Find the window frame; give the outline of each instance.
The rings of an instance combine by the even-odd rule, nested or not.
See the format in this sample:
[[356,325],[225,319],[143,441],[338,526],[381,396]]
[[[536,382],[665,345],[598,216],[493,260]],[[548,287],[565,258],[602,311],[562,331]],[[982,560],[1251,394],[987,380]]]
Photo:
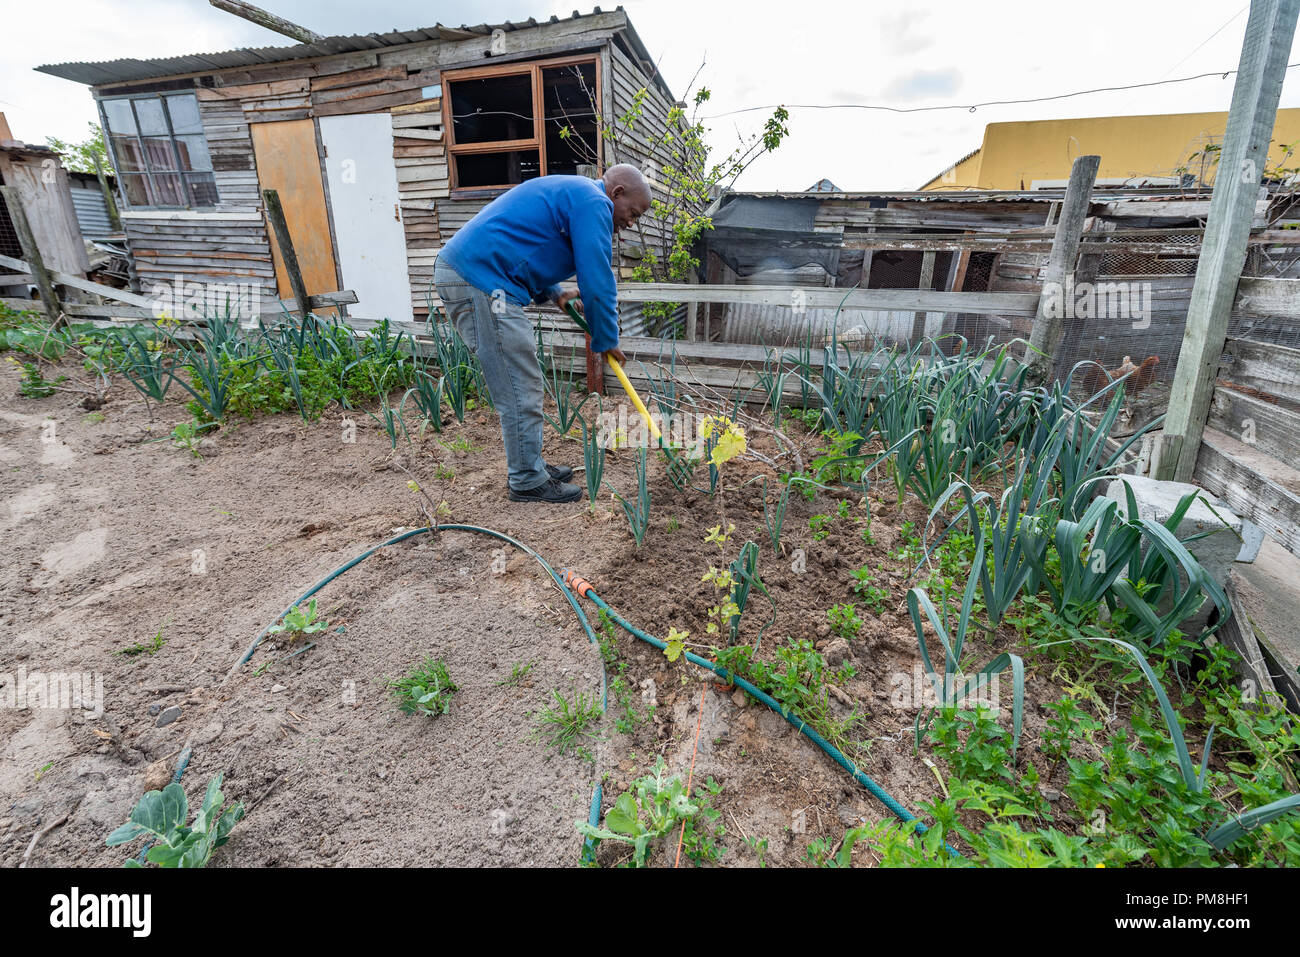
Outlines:
[[[542,70],[572,65],[592,64],[595,79],[596,112],[598,121],[604,117],[601,60],[599,52],[442,71],[442,115],[451,196],[465,196],[504,192],[517,184],[506,184],[463,187],[458,185],[459,175],[457,160],[460,156],[481,153],[502,153],[523,150],[537,150],[542,177],[547,174],[544,91],[542,85]],[[451,105],[452,101],[451,90],[456,81],[483,79],[511,75],[530,75],[533,113],[533,134],[531,138],[464,144],[456,144]],[[596,135],[597,166],[604,166],[603,137]]]
[[[154,172],[170,172],[179,177],[183,197],[188,199],[190,192],[187,176],[198,173],[210,176],[213,192],[217,191],[214,169],[199,170],[183,168],[177,141],[178,136],[202,136],[211,163],[211,154],[202,118],[202,111],[195,88],[183,88],[174,90],[157,90],[98,97],[96,103],[107,148],[119,177],[143,174],[149,185],[149,191],[155,195],[160,195]],[[150,168],[143,140],[145,136],[156,137],[164,134],[142,134],[137,100],[158,99],[166,126],[166,134],[175,166],[173,171],[156,171]],[[200,129],[194,133],[176,133],[167,98],[186,94],[193,98]],[[133,133],[116,133],[109,124],[105,104],[111,101],[130,101],[130,108],[135,129]],[[125,171],[116,152],[114,136],[133,137],[143,160],[143,168],[137,171]],[[205,206],[165,204],[132,204],[124,179],[120,191],[128,209],[186,210],[215,208],[215,204]]]

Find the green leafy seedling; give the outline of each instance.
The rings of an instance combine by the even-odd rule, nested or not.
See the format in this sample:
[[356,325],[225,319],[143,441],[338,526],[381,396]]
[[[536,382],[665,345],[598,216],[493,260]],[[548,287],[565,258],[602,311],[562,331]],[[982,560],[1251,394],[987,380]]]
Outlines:
[[548,736],[547,744],[564,754],[571,749],[579,748],[581,738],[594,738],[596,734],[589,728],[599,722],[602,712],[599,702],[592,696],[579,692],[571,702],[557,690],[552,691],[557,706],[543,708],[539,715],[540,725],[537,732]]
[[268,629],[268,634],[282,634],[292,641],[323,630],[328,627],[328,623],[316,621],[317,602],[313,597],[305,610],[298,604],[294,605],[284,616],[281,624],[275,625]]
[[394,681],[389,685],[398,701],[400,710],[408,714],[423,714],[432,717],[449,713],[451,698],[458,689],[448,672],[444,662],[440,660],[426,659],[421,665],[415,668],[404,677]]
[[682,821],[693,819],[701,808],[690,801],[685,785],[679,777],[666,778],[666,764],[661,756],[651,773],[639,779],[617,799],[613,807],[606,813],[603,827],[595,827],[586,822],[575,822],[579,832],[593,840],[613,840],[631,845],[633,849],[633,866],[645,867],[652,842],[674,831]]
[[[205,866],[215,850],[227,842],[234,826],[244,816],[245,810],[241,801],[223,809],[224,797],[220,789],[223,775],[219,773],[209,782],[200,811],[191,825],[184,825],[188,814],[188,803],[184,790],[179,783],[170,783],[161,791],[147,791],[133,810],[129,821],[112,832],[105,841],[109,847],[125,844],[148,835],[154,842],[145,855],[145,860],[166,868],[193,868]],[[136,859],[129,858],[123,864],[130,869],[144,866]]]

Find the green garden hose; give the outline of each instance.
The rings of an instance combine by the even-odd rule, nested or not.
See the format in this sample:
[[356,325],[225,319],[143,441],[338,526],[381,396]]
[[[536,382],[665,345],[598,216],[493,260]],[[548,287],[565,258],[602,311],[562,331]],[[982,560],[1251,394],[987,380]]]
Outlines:
[[[687,660],[711,671],[727,682],[733,682],[754,698],[780,714],[849,773],[901,821],[914,824],[917,833],[925,833],[926,826],[819,734],[785,709],[774,699],[744,679],[691,652],[685,652]],[[459,524],[446,524],[437,526],[437,531],[462,531],[488,535],[509,544],[535,559],[547,573],[571,606],[590,642],[598,646],[599,641],[570,584],[579,581],[578,592],[588,598],[612,620],[631,635],[660,649],[665,648],[665,643],[632,625],[615,612],[595,592],[587,582],[567,572],[562,576],[533,549],[510,536],[488,528]],[[381,549],[418,535],[433,532],[435,528],[425,527],[405,531],[368,549],[334,570],[313,585],[261,631],[231,669],[232,673],[250,659],[273,625],[301,603],[308,600],[328,584]],[[602,797],[602,786],[597,782],[594,786],[588,821],[593,826],[599,826]],[[192,756],[192,748],[186,746],[179,757],[172,780],[178,784]],[[590,863],[595,847],[588,838],[584,843],[583,860]],[[607,707],[607,677],[602,664],[602,711]],[[956,851],[945,845],[951,854],[956,855]]]
[[[872,779],[858,768],[837,748],[824,739],[819,733],[769,695],[742,677],[689,651],[684,651],[685,658],[692,663],[709,670],[728,683],[733,683],[754,698],[778,713],[800,733],[808,738],[845,770],[904,824],[913,823],[918,834],[924,834],[927,830],[926,826]],[[667,647],[665,642],[632,625],[610,607],[595,591],[589,582],[566,570],[565,579],[580,595],[589,599],[616,624],[635,637],[661,650]],[[957,851],[945,843],[945,847],[953,856],[959,856]]]
[[[370,548],[331,572],[312,586],[261,631],[235,665],[237,669],[250,659],[273,625],[300,604],[309,599],[328,584],[382,548],[399,543],[414,536],[431,532],[433,528],[425,527],[406,531]],[[559,588],[574,611],[580,624],[593,645],[600,644],[581,606],[562,578],[549,563],[530,547],[501,532],[477,526],[457,524],[442,524],[437,527],[437,531],[464,531],[488,535],[505,542],[534,558],[543,568]],[[598,826],[602,796],[602,789],[598,780],[595,785],[588,819],[591,826]],[[178,782],[190,757],[190,749],[186,748],[182,755],[173,779]],[[602,711],[607,709],[607,677],[602,664],[601,672],[602,694]],[[584,843],[584,860],[590,860],[595,847],[588,838]]]

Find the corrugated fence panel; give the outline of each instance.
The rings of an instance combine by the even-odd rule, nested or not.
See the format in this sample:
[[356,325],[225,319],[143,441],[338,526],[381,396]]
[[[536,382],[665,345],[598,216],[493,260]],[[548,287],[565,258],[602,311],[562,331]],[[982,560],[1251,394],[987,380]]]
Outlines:
[[70,192],[76,217],[83,235],[87,239],[99,239],[114,232],[109,219],[107,207],[101,191],[97,185],[94,189],[86,188],[72,188]]

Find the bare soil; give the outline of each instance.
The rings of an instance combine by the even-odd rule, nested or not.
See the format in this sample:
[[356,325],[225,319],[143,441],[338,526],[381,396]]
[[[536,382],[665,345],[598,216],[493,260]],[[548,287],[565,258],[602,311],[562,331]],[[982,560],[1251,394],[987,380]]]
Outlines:
[[[0,708],[0,865],[17,866],[35,833],[67,814],[32,850],[31,865],[116,866],[128,850],[103,845],[145,790],[165,784],[184,746],[194,750],[182,782],[194,804],[213,773],[224,772],[226,794],[250,809],[213,865],[571,865],[582,847],[573,822],[586,818],[594,781],[603,777],[605,807],[662,754],[675,772],[721,784],[722,865],[754,865],[759,858],[744,839],[767,839],[770,865],[801,864],[812,839],[839,840],[847,826],[888,817],[886,810],[778,715],[667,661],[659,651],[620,632],[615,646],[642,720],[630,734],[614,730],[614,704],[583,753],[558,754],[537,737],[538,714],[554,693],[600,695],[603,663],[561,594],[533,559],[493,539],[461,532],[420,535],[378,553],[319,592],[319,616],[331,624],[308,650],[269,641],[242,668],[231,668],[256,636],[309,586],[371,545],[426,522],[409,477],[451,508],[449,521],[491,527],[534,547],[554,566],[575,568],[626,618],[661,638],[674,626],[701,640],[715,591],[700,578],[710,564],[725,564],[747,538],[761,545],[759,572],[777,602],[776,616],[759,645],[767,657],[788,636],[812,639],[833,662],[845,658],[857,671],[835,708],[861,712],[862,768],[908,808],[939,795],[937,777],[912,751],[916,704],[891,701],[897,682],[921,664],[904,601],[908,567],[891,557],[903,521],[925,522],[919,502],[898,509],[890,489],[864,500],[845,494],[851,513],[814,541],[809,518],[836,512],[837,497],[791,498],[781,557],[773,553],[763,527],[761,479],[791,465],[771,435],[751,433],[751,455],[728,464],[720,497],[674,490],[657,461],[650,482],[655,515],[645,548],[635,549],[616,502],[554,506],[509,501],[496,415],[482,409],[391,454],[387,438],[364,413],[330,409],[318,423],[280,415],[229,425],[202,442],[200,459],[172,446],[167,433],[188,416],[178,399],[150,412],[128,386],[119,387],[99,414],[87,414],[71,392],[36,401],[17,396],[18,377],[7,365],[0,374],[0,508],[6,557],[0,582],[0,672],[92,672],[103,676],[104,715],[54,708]],[[459,687],[448,715],[431,718],[400,713],[386,684],[427,657],[443,658]],[[883,614],[858,607],[865,626],[847,645],[831,633],[826,609],[853,598],[851,572],[867,564],[890,594]],[[547,430],[547,461],[581,466],[581,445]],[[613,489],[634,488],[632,454],[611,453],[605,473]],[[756,594],[743,621],[741,640],[753,641],[772,609]],[[737,528],[725,554],[704,538],[724,520]],[[1033,702],[1057,696],[1051,681],[1031,672],[1028,693]],[[787,430],[811,459],[818,440],[793,424]],[[505,682],[515,662],[534,667],[518,685]],[[160,650],[122,654],[162,632]],[[1027,708],[1027,740],[1043,720],[1033,705]],[[180,720],[157,726],[170,707],[181,708]],[[606,844],[602,864],[627,857]],[[869,514],[874,545],[859,534]]]

